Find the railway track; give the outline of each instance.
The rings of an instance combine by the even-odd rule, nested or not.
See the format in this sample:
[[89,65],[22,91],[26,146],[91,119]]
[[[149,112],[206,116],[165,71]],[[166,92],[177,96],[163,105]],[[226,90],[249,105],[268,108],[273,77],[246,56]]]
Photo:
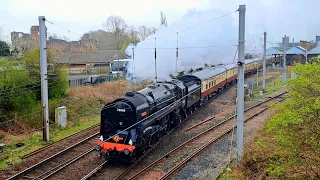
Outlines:
[[[151,152],[154,148],[158,146],[160,142],[173,132],[176,128],[181,127],[179,126],[173,129],[159,141],[155,144],[153,148],[151,148],[144,154],[139,158],[137,160],[133,165],[132,163],[129,167],[121,168],[121,167],[116,170],[121,172],[115,174],[118,174],[113,178],[108,177],[110,178],[108,179],[117,179],[117,180],[122,178],[130,171],[135,167],[137,163],[138,163]],[[111,167],[106,167],[106,166],[108,163],[108,161],[105,161],[88,173],[88,174],[81,178],[81,180],[84,180],[89,179],[93,177],[98,174],[101,169],[103,168],[104,171],[109,172],[113,171],[115,170]],[[182,121],[185,122],[189,119],[197,112],[221,94],[221,93],[214,95],[213,97],[202,106],[202,108],[196,109],[192,114],[188,116],[186,120]]]
[[[193,158],[205,150],[222,137],[231,131],[234,127],[234,120],[236,116],[234,115],[229,118],[210,128],[204,131],[185,142],[180,145],[161,157],[138,172],[132,176],[128,178],[127,177],[124,179],[169,179],[176,172],[180,169]],[[282,93],[282,94],[272,97],[269,99],[251,107],[245,110],[246,117],[245,121],[252,119],[268,109],[269,109],[268,103],[272,102],[277,103],[285,99],[283,98],[277,99],[286,93]],[[121,179],[127,175],[123,174],[116,179]]]
[[[83,159],[94,152],[94,145],[92,142],[90,145],[90,140],[95,139],[93,138],[98,137],[99,133],[98,132],[68,147],[32,166],[20,172],[9,178],[10,179],[19,179],[23,178],[34,179],[46,179],[50,178],[54,179],[56,174],[62,173],[62,171],[76,162],[81,159]],[[98,173],[101,168],[105,167],[108,163],[108,161],[104,161],[97,166],[83,177],[82,179],[87,179],[93,176]],[[140,160],[137,160],[137,162],[128,167],[118,168],[118,174],[115,179],[120,179],[126,175]],[[42,151],[51,147],[56,143],[44,147],[31,153],[24,156],[26,158],[34,155]],[[61,140],[58,142],[65,140],[69,138],[83,133],[87,130],[93,129],[98,127],[98,125],[93,126]],[[84,151],[82,147],[82,151],[73,152],[82,144],[86,144],[90,147],[88,147]],[[142,157],[138,158],[141,159],[150,153],[154,148],[150,148]],[[217,95],[205,104],[205,105],[212,101]],[[161,141],[161,140],[154,146],[155,148]],[[195,112],[187,117],[190,118]],[[173,130],[167,134],[169,135],[174,131]],[[109,172],[108,168],[104,170]],[[110,171],[114,170],[110,167]],[[201,109],[201,108],[196,110],[196,112]]]
[[96,125],[89,127],[83,130],[71,135],[57,141],[48,145],[31,152],[21,157],[21,159],[25,159],[30,157],[43,151],[47,149],[52,147],[58,143],[59,143],[73,137],[75,137],[79,135],[83,134],[91,130],[93,130],[99,127],[100,125],[101,124],[96,124]]
[[[14,179],[21,179],[25,178],[32,179],[46,179],[50,177],[54,174],[83,157],[88,154],[94,151],[94,148],[89,148],[93,146],[93,142],[91,140],[98,138],[99,132],[97,132],[86,138],[62,150],[30,167],[8,178],[9,180]],[[85,151],[82,150],[85,149]]]
[[[73,150],[82,144],[92,139],[99,136],[99,132],[98,132],[66,148],[51,156],[28,168],[12,176],[7,179],[18,179],[22,178],[33,179],[44,179],[53,178],[67,167],[72,166],[76,162],[81,159],[95,152],[94,148],[88,148],[81,152],[73,153],[68,151]],[[104,161],[91,171],[85,175],[82,179],[87,179],[91,177],[97,173],[104,166],[109,163],[108,161]],[[134,167],[135,163],[127,168],[118,168],[118,171],[120,171],[116,177],[122,177],[125,173],[129,171]],[[24,156],[24,158],[27,158],[43,151],[44,150],[49,148],[56,144],[56,143],[44,147],[40,149],[30,153]],[[59,142],[67,139],[74,136],[81,134],[98,127],[100,125],[95,125],[77,133],[60,140]],[[150,148],[145,154],[138,159],[136,163],[137,163],[147,155],[154,149]],[[155,147],[168,135],[172,133],[175,130],[173,129],[157,143],[153,146]],[[69,155],[69,158],[63,158],[64,154],[75,154],[77,154],[73,156]],[[220,94],[216,94],[210,101],[206,102],[205,106]],[[191,118],[193,114],[202,108],[200,108],[191,114],[187,119]],[[66,159],[64,160],[61,164],[61,159]],[[93,143],[90,147],[94,147]],[[109,170],[113,170],[112,166]],[[55,161],[59,161],[58,163]]]

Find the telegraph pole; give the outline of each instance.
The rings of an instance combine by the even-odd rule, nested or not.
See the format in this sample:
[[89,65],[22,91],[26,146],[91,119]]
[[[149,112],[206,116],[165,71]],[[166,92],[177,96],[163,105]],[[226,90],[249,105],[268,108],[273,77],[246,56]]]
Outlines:
[[42,104],[43,129],[43,140],[47,142],[49,141],[49,117],[48,98],[48,85],[47,66],[47,61],[46,42],[46,33],[45,20],[45,16],[39,16],[39,27],[40,55],[40,61],[41,81],[41,94]]
[[306,64],[308,61],[308,57],[307,59],[308,55],[308,51],[306,47],[305,61]]
[[284,39],[284,54],[283,67],[282,82],[286,82],[286,55],[287,41],[286,42],[287,38],[285,34]]
[[265,86],[266,70],[266,37],[267,33],[265,31],[264,33],[264,45],[263,52],[264,50],[263,55],[263,76],[262,87],[262,91],[265,92]]
[[119,60],[119,47],[120,49],[119,44],[119,36],[118,34],[117,41],[117,48],[118,46],[117,51],[117,55],[118,61],[117,62],[118,66],[117,64],[118,68],[116,69],[118,69],[117,76],[117,80],[119,80],[120,70],[120,68],[119,63],[120,65]]
[[176,75],[178,75],[177,69],[178,59],[178,31],[177,33],[177,42],[176,55]]
[[238,73],[237,94],[237,160],[239,163],[242,159],[243,147],[243,136],[244,116],[244,72],[245,56],[244,52],[245,36],[245,18],[246,6],[244,5],[240,5],[239,8],[239,42],[238,49],[239,47],[238,60]]
[[287,38],[285,34],[284,39],[284,56],[283,67],[285,71],[286,69],[286,55],[287,41],[286,43]]
[[134,71],[134,46],[133,44],[132,51],[132,61],[133,59],[132,64],[132,74]]
[[155,56],[155,82],[157,82],[157,72],[156,59],[157,55],[156,57],[156,37],[155,40],[155,52],[154,50]]

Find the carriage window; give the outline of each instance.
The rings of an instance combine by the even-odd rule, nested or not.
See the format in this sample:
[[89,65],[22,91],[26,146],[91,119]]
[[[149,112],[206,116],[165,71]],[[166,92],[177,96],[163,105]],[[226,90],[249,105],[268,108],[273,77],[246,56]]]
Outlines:
[[208,89],[208,84],[206,84],[206,89]]
[[214,85],[216,85],[216,80],[214,80]]

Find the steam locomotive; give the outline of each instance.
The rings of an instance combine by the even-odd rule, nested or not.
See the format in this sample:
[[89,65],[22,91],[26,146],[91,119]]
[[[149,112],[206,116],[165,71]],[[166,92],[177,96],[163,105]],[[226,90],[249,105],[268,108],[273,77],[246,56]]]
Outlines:
[[[101,136],[96,145],[96,150],[107,160],[120,159],[130,163],[133,162],[147,150],[152,147],[165,135],[173,128],[179,125],[187,116],[200,107],[214,95],[219,93],[233,83],[237,81],[237,68],[236,64],[229,65],[206,69],[192,74],[186,75],[167,81],[154,83],[139,91],[135,92],[127,92],[125,96],[105,105],[101,111],[100,134]],[[262,67],[261,60],[252,60],[245,63],[245,75],[252,74]]]

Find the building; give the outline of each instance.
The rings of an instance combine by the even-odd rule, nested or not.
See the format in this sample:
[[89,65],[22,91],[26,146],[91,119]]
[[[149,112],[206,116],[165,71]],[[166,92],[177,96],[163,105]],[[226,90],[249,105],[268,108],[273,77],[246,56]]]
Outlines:
[[316,36],[316,43],[320,41],[320,36]]
[[[78,41],[72,41],[68,42],[68,41],[51,37],[47,40],[47,45],[48,49],[59,52],[95,52],[97,48],[96,47],[97,40],[89,38],[89,34],[84,34],[84,36]],[[39,44],[39,26],[31,26],[30,30],[30,34],[21,32],[11,32],[11,39],[13,47],[14,50],[15,48],[18,52],[23,53],[38,44]]]
[[[88,70],[88,69],[98,67],[109,67],[111,62],[114,60],[118,59],[118,51],[114,50],[113,51],[103,52],[67,52],[62,54],[58,59],[58,63],[63,64],[64,64],[69,67],[69,70],[70,74],[86,74]],[[119,59],[126,59],[129,57],[124,53],[120,52],[119,55]]]
[[282,46],[280,47],[285,47],[285,44],[288,48],[290,45],[289,43],[290,39],[287,35],[286,37],[283,37],[282,40]]
[[39,42],[39,26],[32,26],[30,29],[31,39],[32,41]]
[[30,29],[30,34],[21,32],[17,32],[15,31],[11,32],[11,35],[12,49],[18,53],[23,53],[28,50],[32,48],[37,44],[39,43],[39,26],[32,26]]
[[78,41],[71,41],[69,42],[65,40],[52,38],[53,37],[49,37],[49,40],[47,41],[47,45],[49,49],[59,52],[96,52],[96,42],[98,42],[94,39],[90,39],[89,36],[89,34],[84,34],[84,36]]
[[[316,40],[319,40],[318,42],[316,43],[301,40],[298,47],[295,43],[293,43],[294,47],[287,46],[286,51],[286,61],[287,65],[291,65],[298,62],[301,63],[306,63],[304,62],[309,61],[314,57],[320,57],[320,36],[316,36]],[[266,54],[268,56],[274,56],[274,59],[271,61],[280,64],[282,64],[283,61],[284,49],[283,47],[271,47],[267,49]],[[285,40],[283,37],[283,41]]]

